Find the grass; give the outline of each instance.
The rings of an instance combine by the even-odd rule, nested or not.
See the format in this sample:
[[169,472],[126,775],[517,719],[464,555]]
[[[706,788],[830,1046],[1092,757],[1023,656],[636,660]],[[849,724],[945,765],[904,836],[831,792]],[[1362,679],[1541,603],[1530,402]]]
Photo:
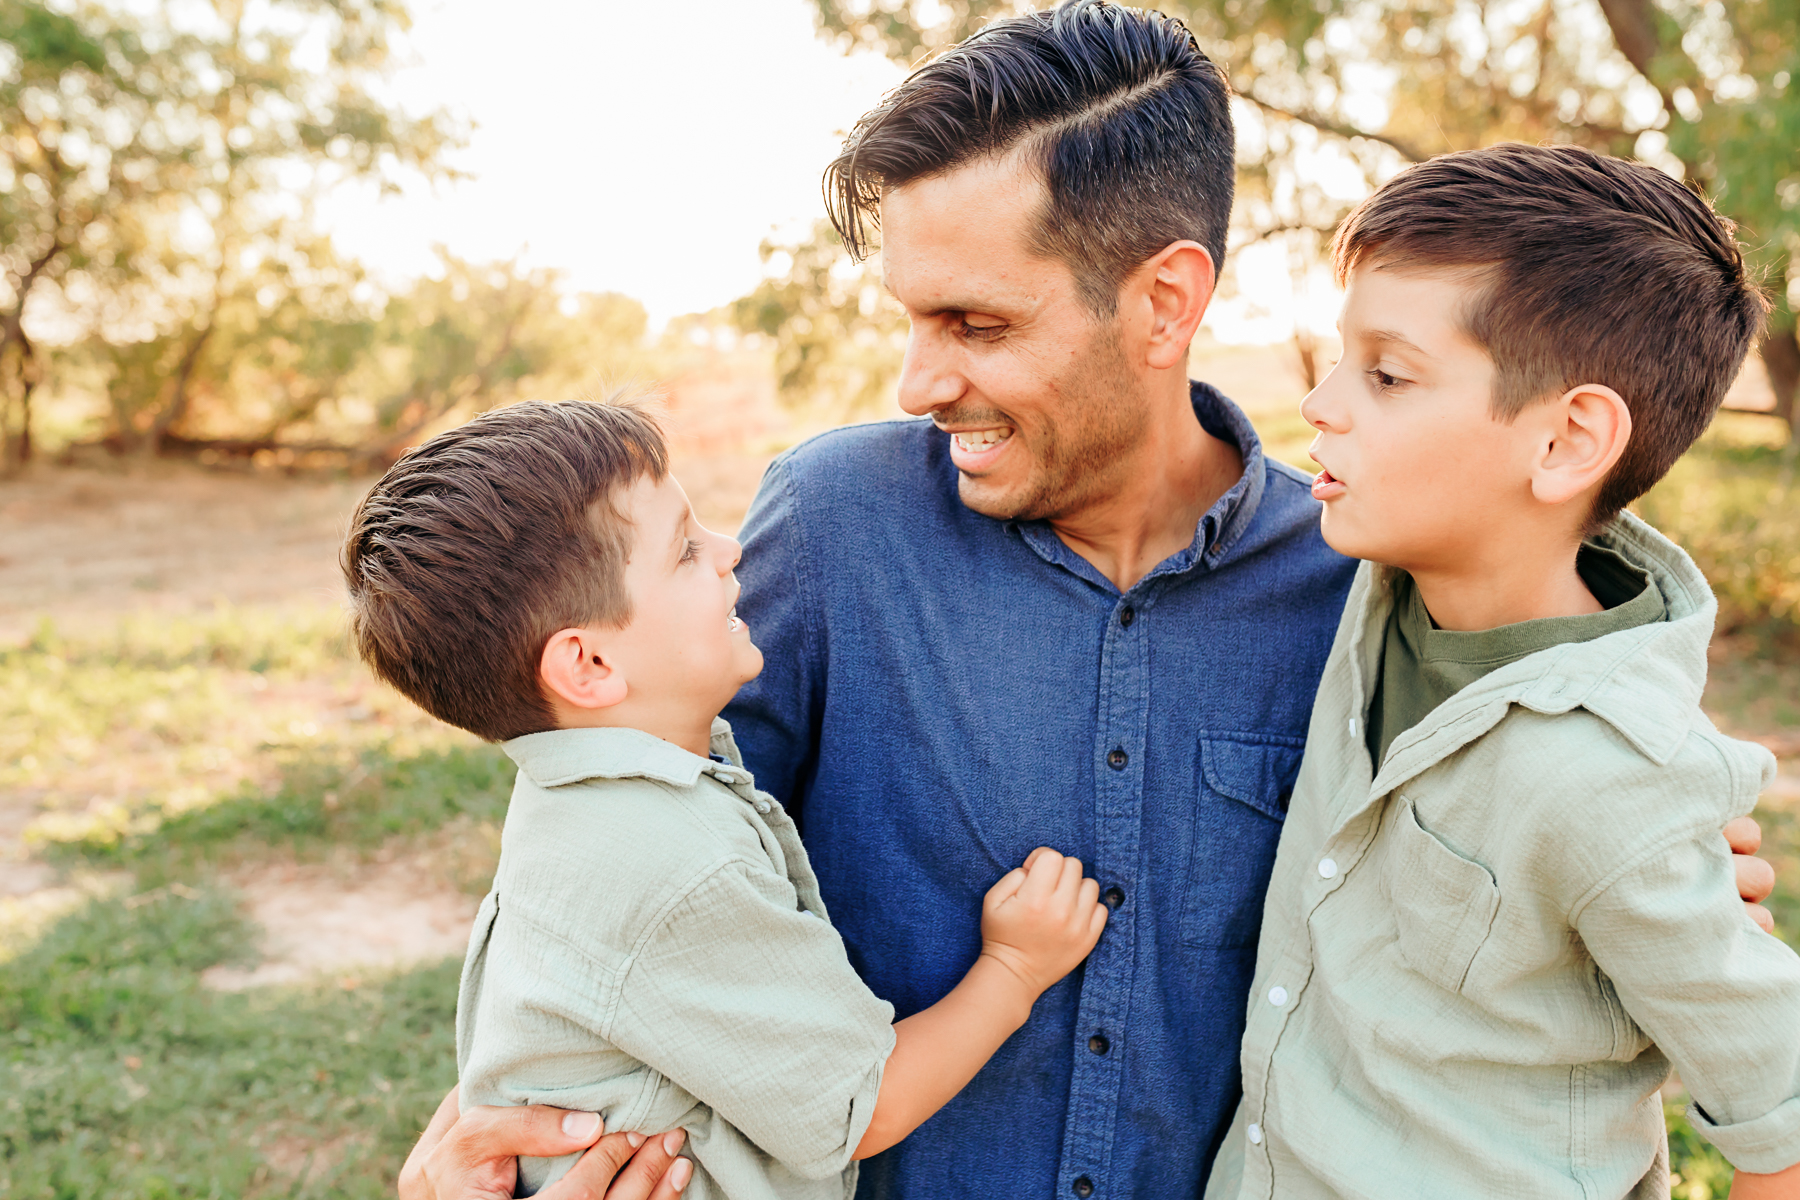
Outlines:
[[0,975],[0,1028],[8,1029],[0,1060],[0,1196],[54,1199],[85,1197],[373,1197],[390,1195],[399,1163],[455,1075],[452,1032],[456,982],[455,962],[362,984],[353,990],[319,988],[236,995],[207,992],[198,981],[202,968],[246,957],[252,937],[228,896],[208,891],[164,891],[138,904],[127,898],[96,902],[63,921]]

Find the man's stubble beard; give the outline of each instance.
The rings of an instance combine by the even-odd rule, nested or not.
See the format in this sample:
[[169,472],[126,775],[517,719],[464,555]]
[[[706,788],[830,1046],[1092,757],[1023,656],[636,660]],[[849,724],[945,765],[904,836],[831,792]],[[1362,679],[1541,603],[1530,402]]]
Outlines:
[[1140,385],[1129,368],[1117,319],[1096,327],[1087,351],[1058,383],[1065,404],[1058,419],[1046,427],[1036,445],[1034,467],[1017,495],[987,499],[970,495],[971,480],[959,479],[959,493],[966,506],[989,517],[1004,520],[1055,520],[1072,516],[1117,492],[1130,469],[1133,452],[1140,447],[1149,423],[1148,406],[1138,393]]

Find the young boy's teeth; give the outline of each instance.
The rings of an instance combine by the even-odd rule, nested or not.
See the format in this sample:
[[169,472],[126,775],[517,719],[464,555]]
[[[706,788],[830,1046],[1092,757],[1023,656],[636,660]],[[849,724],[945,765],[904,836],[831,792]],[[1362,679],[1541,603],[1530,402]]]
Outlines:
[[728,615],[728,629],[735,631],[742,627],[742,623],[736,613],[735,606]]
[[991,429],[959,432],[953,435],[961,448],[968,452],[977,452],[988,449],[1008,439],[1014,433],[1011,427],[1000,427]]

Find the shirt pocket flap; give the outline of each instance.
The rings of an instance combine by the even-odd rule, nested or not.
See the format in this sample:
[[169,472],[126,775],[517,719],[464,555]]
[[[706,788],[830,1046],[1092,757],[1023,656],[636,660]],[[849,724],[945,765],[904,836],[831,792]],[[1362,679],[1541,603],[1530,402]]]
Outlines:
[[1200,744],[1203,782],[1211,791],[1239,802],[1278,821],[1284,820],[1304,749],[1304,740],[1261,735],[1214,734],[1203,737]]
[[1460,991],[1476,953],[1488,937],[1501,897],[1493,876],[1485,867],[1454,852],[1419,823],[1412,801],[1399,797],[1400,810],[1393,819],[1392,841],[1383,878],[1394,911],[1400,954],[1409,967],[1447,990]]

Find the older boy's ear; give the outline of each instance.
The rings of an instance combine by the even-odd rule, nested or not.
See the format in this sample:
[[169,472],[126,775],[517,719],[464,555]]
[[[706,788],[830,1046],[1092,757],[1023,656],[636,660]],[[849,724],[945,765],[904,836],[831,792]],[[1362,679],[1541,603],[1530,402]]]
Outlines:
[[1627,445],[1633,428],[1630,409],[1616,390],[1600,384],[1582,384],[1545,405],[1541,415],[1546,437],[1532,473],[1531,485],[1534,498],[1545,504],[1563,504],[1598,486],[1612,470]]
[[629,688],[623,673],[612,661],[594,630],[569,628],[553,634],[545,645],[540,661],[540,676],[545,686],[552,695],[577,708],[590,710],[610,707],[625,699]]

